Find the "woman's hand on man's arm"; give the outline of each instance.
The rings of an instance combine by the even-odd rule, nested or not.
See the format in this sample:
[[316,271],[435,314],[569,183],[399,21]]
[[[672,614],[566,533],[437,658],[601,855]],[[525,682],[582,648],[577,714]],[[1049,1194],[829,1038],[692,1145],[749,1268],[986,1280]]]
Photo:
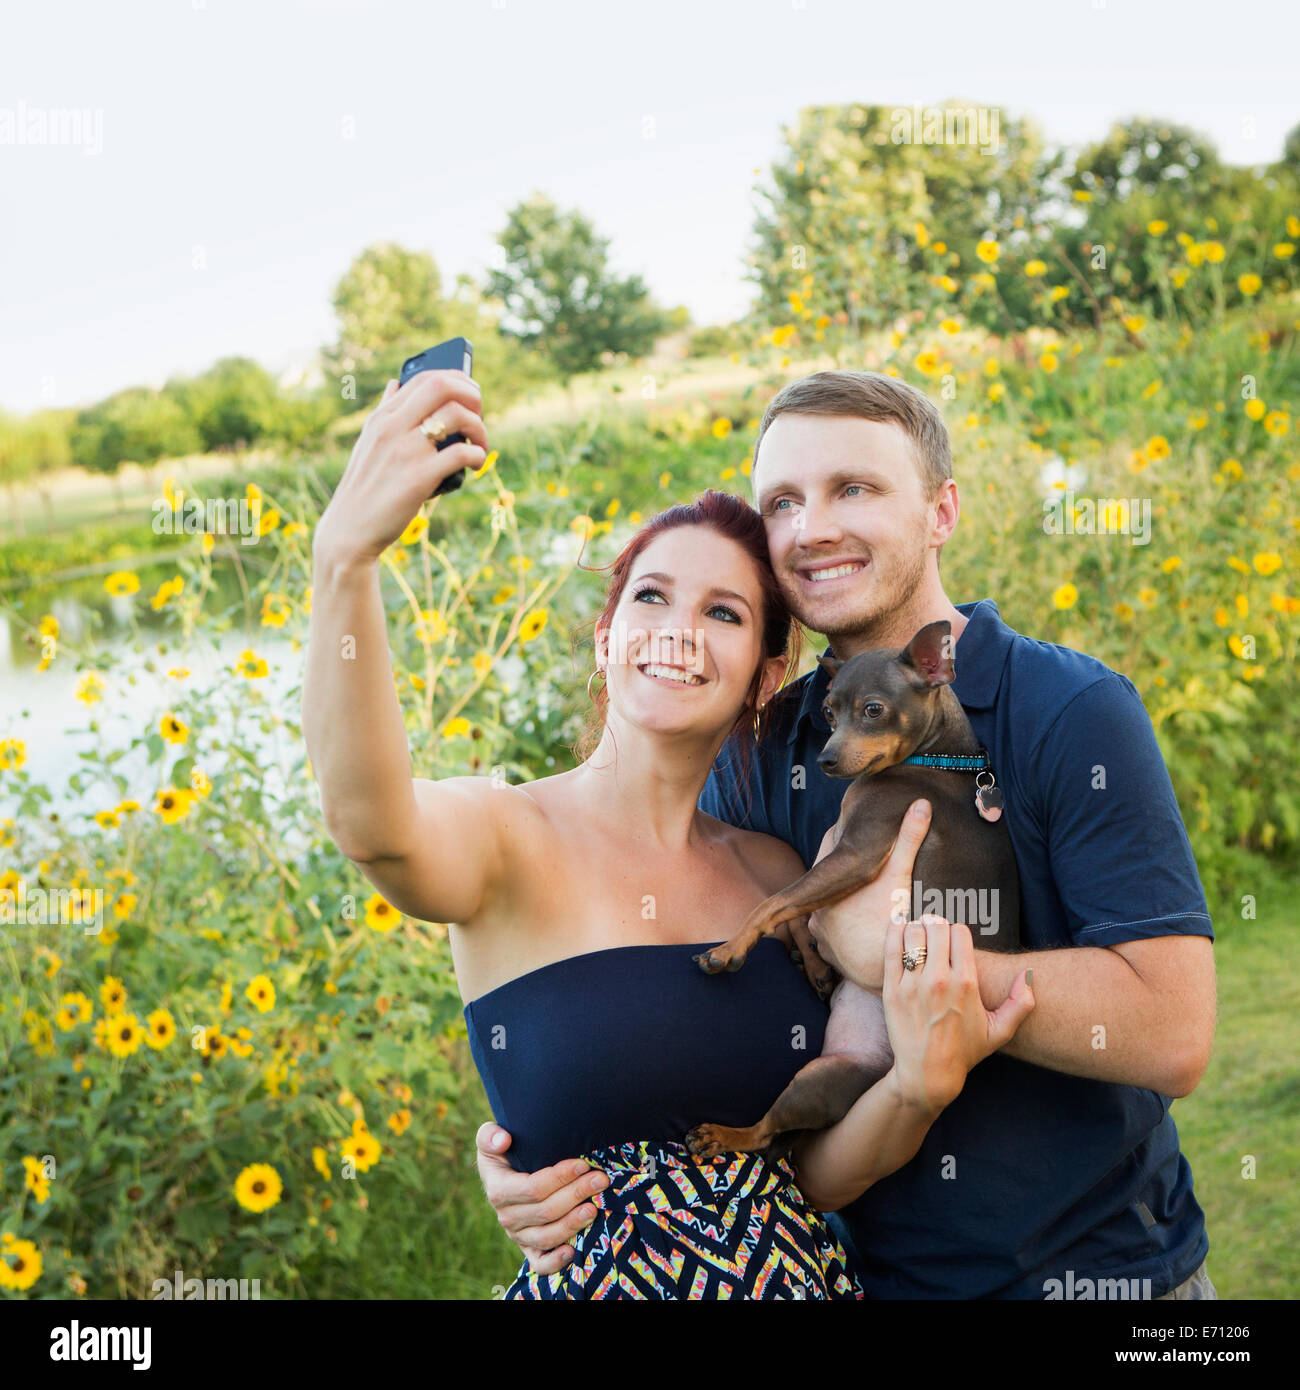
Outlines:
[[477,1168],[489,1201],[497,1213],[500,1225],[529,1260],[531,1273],[552,1274],[564,1268],[575,1256],[571,1242],[597,1215],[589,1198],[610,1184],[607,1175],[580,1159],[566,1160],[530,1174],[517,1172],[504,1156],[512,1139],[507,1131],[488,1121],[476,1133]]

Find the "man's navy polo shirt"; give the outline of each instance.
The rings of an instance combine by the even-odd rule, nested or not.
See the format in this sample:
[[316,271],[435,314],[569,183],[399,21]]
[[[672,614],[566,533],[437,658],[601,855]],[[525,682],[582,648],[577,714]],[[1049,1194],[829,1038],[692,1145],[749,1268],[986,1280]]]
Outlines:
[[[972,1070],[960,1096],[937,1118],[914,1159],[830,1219],[856,1246],[868,1297],[1044,1298],[1048,1280],[1150,1279],[1150,1296],[1160,1297],[1191,1276],[1208,1252],[1208,1237],[1166,1098],[1148,1089],[1079,1078],[995,1053]],[[955,647],[955,693],[992,760],[1020,873],[1024,949],[1101,946],[1171,934],[1214,936],[1206,901],[1164,761],[1140,697],[1130,680],[1083,653],[1015,633],[1002,621],[994,601],[957,606],[969,620]],[[711,772],[698,806],[723,821],[785,839],[810,867],[850,782],[824,776],[816,758],[830,730],[820,712],[830,677],[821,666],[780,691],[759,757],[751,739],[741,752],[750,762],[749,798],[742,797],[734,759],[723,753]]]

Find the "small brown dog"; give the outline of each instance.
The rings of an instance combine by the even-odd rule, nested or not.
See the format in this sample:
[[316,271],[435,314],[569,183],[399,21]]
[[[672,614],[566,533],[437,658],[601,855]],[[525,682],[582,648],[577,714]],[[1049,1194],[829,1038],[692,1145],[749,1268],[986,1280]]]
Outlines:
[[[877,878],[888,860],[908,805],[922,796],[932,804],[932,823],[914,862],[913,903],[970,927],[977,948],[1002,951],[1019,950],[1020,885],[1009,835],[1001,814],[1001,797],[972,728],[950,686],[955,674],[950,623],[945,619],[922,628],[905,649],[872,650],[845,660],[820,658],[833,677],[823,710],[833,731],[817,761],[829,776],[855,778],[843,797],[832,850],[788,888],[759,904],[731,940],[693,958],[709,974],[740,969],[757,940],[787,922],[836,902]],[[827,1127],[840,1119],[877,1076],[858,1057],[834,1054],[820,1056],[801,1070],[759,1123],[745,1130],[702,1123],[685,1136],[689,1150],[703,1160],[725,1151],[762,1151],[772,1156],[788,1151],[800,1131]],[[824,998],[831,981],[825,977],[812,981]]]

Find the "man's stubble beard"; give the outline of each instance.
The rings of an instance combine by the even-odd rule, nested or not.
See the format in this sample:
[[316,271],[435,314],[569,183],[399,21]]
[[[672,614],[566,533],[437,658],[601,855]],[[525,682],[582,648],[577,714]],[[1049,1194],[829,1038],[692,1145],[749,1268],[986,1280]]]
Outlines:
[[[868,606],[829,621],[828,625],[811,621],[794,607],[791,594],[787,593],[787,600],[798,619],[811,629],[826,637],[834,647],[837,639],[847,637],[868,646],[899,645],[891,640],[896,637],[900,614],[907,609],[924,580],[927,550],[923,548],[906,557],[891,579],[886,579],[887,590],[881,593],[879,573]],[[909,632],[900,640],[904,645],[914,633]],[[871,567],[876,568],[877,556],[871,557]]]

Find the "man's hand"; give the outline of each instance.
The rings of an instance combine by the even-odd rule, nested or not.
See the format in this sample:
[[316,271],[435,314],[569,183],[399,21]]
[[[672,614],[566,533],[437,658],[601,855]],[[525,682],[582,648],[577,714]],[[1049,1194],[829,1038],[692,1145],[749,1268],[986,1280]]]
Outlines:
[[[930,826],[931,804],[922,798],[909,807],[886,865],[874,881],[837,902],[811,914],[808,925],[821,956],[843,976],[865,989],[880,992],[883,987],[886,932],[892,920],[904,925],[910,918],[914,861]],[[824,838],[817,857],[820,861],[833,847],[833,826]]]
[[587,1199],[609,1185],[608,1175],[579,1159],[567,1160],[530,1174],[517,1173],[503,1156],[512,1141],[509,1133],[490,1121],[481,1126],[476,1134],[477,1166],[488,1200],[496,1211],[500,1225],[528,1258],[532,1274],[553,1274],[572,1261],[575,1252],[569,1242],[595,1218],[596,1210]]

